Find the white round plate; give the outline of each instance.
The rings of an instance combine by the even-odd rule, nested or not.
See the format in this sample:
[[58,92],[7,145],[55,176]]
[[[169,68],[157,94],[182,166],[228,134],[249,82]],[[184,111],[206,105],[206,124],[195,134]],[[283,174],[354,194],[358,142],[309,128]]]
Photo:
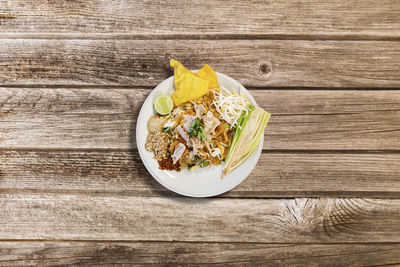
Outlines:
[[[225,193],[240,184],[252,171],[258,162],[262,149],[264,139],[263,135],[257,148],[242,164],[221,179],[222,169],[222,165],[201,168],[197,168],[192,172],[186,169],[179,172],[173,171],[160,170],[158,163],[153,157],[153,153],[149,152],[145,149],[145,144],[148,133],[147,124],[150,117],[156,113],[153,107],[153,103],[156,98],[161,95],[172,95],[175,90],[174,81],[174,75],[159,84],[150,94],[145,101],[140,111],[137,122],[136,133],[136,140],[140,156],[147,169],[156,180],[165,187],[179,194],[192,197],[209,197]],[[221,86],[233,91],[245,93],[248,99],[253,105],[257,105],[254,99],[250,94],[239,82],[228,76],[217,72],[218,81]]]

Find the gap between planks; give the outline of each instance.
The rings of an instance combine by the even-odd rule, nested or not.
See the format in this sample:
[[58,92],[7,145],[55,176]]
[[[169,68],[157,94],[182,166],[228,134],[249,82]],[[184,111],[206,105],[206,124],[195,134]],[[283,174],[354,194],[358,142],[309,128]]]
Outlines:
[[79,33],[26,33],[0,33],[0,39],[41,39],[74,40],[72,39],[80,40],[84,39],[89,40],[166,40],[288,40],[327,41],[400,41],[400,34],[353,34],[349,33],[339,34],[326,34],[322,33],[312,34],[286,34],[282,33],[272,34],[228,34],[224,33],[206,34],[141,34],[119,33],[87,33],[83,34]]
[[[315,199],[328,198],[363,198],[367,197],[370,199],[375,199],[396,200],[400,199],[400,192],[374,191],[376,192],[354,191],[349,192],[339,191],[330,191],[316,192],[312,191],[308,192],[304,191],[269,191],[267,194],[261,193],[265,196],[259,196],[253,195],[247,196],[243,196],[238,193],[234,192],[231,195],[229,192],[219,195],[211,197],[207,197],[204,199],[219,199],[221,200],[226,199],[259,200],[293,200],[299,198]],[[2,188],[0,191],[0,195],[5,194],[21,194],[59,196],[67,195],[74,196],[109,197],[121,197],[119,198],[130,197],[151,198],[158,197],[153,194],[139,194],[135,191],[103,191],[90,189],[88,190],[64,189],[59,190],[55,189],[12,189]],[[158,191],[158,196],[168,198],[188,198],[187,196],[179,195],[166,189],[162,191]]]
[[245,241],[247,242],[239,241],[212,241],[214,240],[206,241],[197,241],[187,240],[177,241],[155,240],[135,240],[117,239],[113,240],[101,239],[47,239],[0,239],[0,243],[17,243],[24,242],[29,243],[33,242],[56,243],[70,242],[75,243],[106,243],[110,244],[115,243],[160,243],[191,244],[245,244],[254,244],[279,246],[297,246],[305,244],[310,245],[342,245],[346,244],[361,245],[400,245],[400,242],[375,242],[377,241],[360,242],[356,241],[352,242],[318,242],[296,243],[281,243],[261,242]]

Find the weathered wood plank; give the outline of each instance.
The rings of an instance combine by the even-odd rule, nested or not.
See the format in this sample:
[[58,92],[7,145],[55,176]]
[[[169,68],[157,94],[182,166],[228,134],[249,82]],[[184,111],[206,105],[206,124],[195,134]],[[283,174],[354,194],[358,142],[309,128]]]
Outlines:
[[153,86],[173,74],[168,62],[171,57],[179,59],[190,68],[200,68],[202,64],[208,63],[216,70],[237,79],[247,86],[320,87],[389,87],[396,88],[400,86],[400,41],[340,41],[268,40],[189,40],[47,40],[3,39],[0,43],[0,83],[9,85],[16,84],[66,84],[83,85],[92,84]]
[[[309,197],[324,196],[372,196],[387,197],[400,196],[400,154],[364,154],[316,153],[311,154],[303,153],[264,153],[252,174],[238,187],[222,196],[227,197],[284,197],[305,196]],[[84,151],[0,151],[0,191],[5,192],[15,191],[48,192],[69,192],[91,194],[104,194],[138,196],[177,196],[159,184],[149,174],[141,161],[137,151],[126,152]]]
[[158,1],[114,1],[100,0],[78,1],[67,1],[25,0],[9,1],[1,0],[0,5],[0,21],[2,25],[0,32],[59,33],[127,33],[140,34],[144,33],[169,34],[213,34],[288,35],[310,35],[327,34],[346,35],[350,34],[384,36],[399,35],[400,21],[400,7],[399,2],[394,0],[376,1],[370,0],[359,2],[340,0],[335,0],[323,3],[317,0],[311,0],[304,2],[295,0],[287,1],[281,0],[264,2],[254,1],[228,2],[220,0],[216,1],[176,1],[172,2]]
[[336,266],[378,266],[400,264],[400,244],[268,244],[246,243],[220,243],[154,242],[29,242],[17,242],[0,242],[0,265],[5,266],[29,266],[33,265],[70,266],[84,265],[111,266],[126,264],[140,264],[167,265],[176,264],[180,265],[211,264],[219,266],[246,265],[281,266],[325,266],[334,264]]
[[[0,148],[112,148],[119,149],[136,148],[135,128],[137,115],[143,102],[150,90],[141,89],[46,89],[2,88],[0,96],[0,120],[1,124],[0,139]],[[320,90],[250,90],[260,105],[273,114],[265,134],[264,148],[269,150],[294,149],[312,150],[316,149],[337,150],[353,149],[360,150],[400,150],[400,91],[394,90],[375,91],[339,90],[330,91]]]
[[2,213],[0,220],[0,239],[71,239],[75,240],[184,241],[243,242],[288,243],[371,242],[400,242],[400,229],[398,225],[400,218],[400,199],[301,199],[206,199],[151,197],[117,197],[73,195],[29,194],[0,194],[0,206]]

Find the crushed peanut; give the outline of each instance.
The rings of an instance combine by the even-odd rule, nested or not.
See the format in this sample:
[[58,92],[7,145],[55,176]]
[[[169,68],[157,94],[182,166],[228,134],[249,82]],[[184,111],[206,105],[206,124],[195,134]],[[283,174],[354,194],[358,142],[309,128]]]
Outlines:
[[168,158],[169,156],[168,148],[170,143],[170,139],[166,133],[162,132],[155,132],[149,134],[146,141],[145,147],[147,151],[155,153],[154,154],[154,158],[158,161]]

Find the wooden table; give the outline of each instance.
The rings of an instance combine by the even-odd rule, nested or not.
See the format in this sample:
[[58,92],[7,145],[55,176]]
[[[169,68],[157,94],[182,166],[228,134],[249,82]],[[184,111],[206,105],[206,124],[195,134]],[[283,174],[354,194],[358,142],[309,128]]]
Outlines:
[[[400,264],[400,90],[400,2],[395,0],[365,1],[334,0],[214,1],[178,1],[38,0],[0,0],[0,265],[46,265],[191,264],[308,266],[389,265]],[[158,83],[171,75],[170,58],[178,59],[190,68],[198,68],[207,62],[216,70],[237,79],[249,89],[261,106],[273,114],[265,134],[264,150],[256,168],[242,184],[230,192],[214,198],[195,199],[179,196],[163,188],[149,175],[138,155],[135,138],[135,128],[138,112],[145,98]]]

